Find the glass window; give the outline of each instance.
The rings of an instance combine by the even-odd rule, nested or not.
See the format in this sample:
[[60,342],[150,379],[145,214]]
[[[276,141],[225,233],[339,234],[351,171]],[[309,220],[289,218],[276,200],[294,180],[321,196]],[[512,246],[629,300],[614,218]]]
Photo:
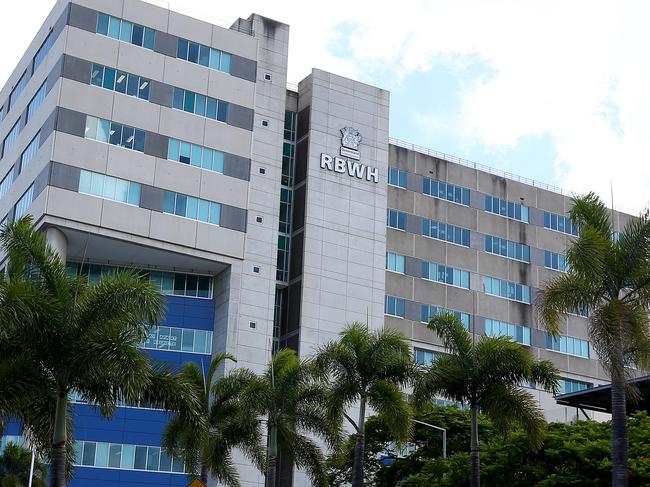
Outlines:
[[97,30],[96,28],[97,33],[104,35],[108,35],[109,16],[101,13],[98,14]]
[[100,467],[104,467],[108,466],[109,454],[109,443],[97,443],[96,449],[95,460],[95,466]]
[[230,73],[231,55],[227,53],[223,52],[221,54],[220,67],[220,71],[227,72],[225,73]]
[[173,97],[173,108],[182,110],[184,105],[184,90],[178,88],[174,88]]
[[18,120],[5,138],[3,142],[2,157],[4,157],[14,144],[19,134],[20,130],[20,120]]
[[188,41],[184,39],[180,38],[178,39],[177,48],[177,57],[184,60],[187,60],[188,50]]
[[144,470],[146,466],[147,454],[147,446],[136,446],[135,449],[134,469]]
[[155,45],[155,37],[156,31],[145,26],[144,31],[144,38],[143,47],[153,50]]
[[148,447],[147,462],[147,470],[153,471],[157,471],[159,469],[160,457],[160,447],[154,447],[150,446]]
[[89,466],[93,466],[95,461],[96,442],[91,442],[87,441],[83,443],[82,465]]
[[126,445],[126,444],[122,446],[121,464],[121,468],[126,469],[133,469],[135,464],[135,445]]
[[121,24],[120,39],[121,40],[125,42],[131,43],[132,37],[132,33],[133,25],[132,23],[125,20],[122,20]]
[[188,56],[187,60],[194,63],[198,63],[199,49],[199,45],[195,43],[191,42],[189,42]]
[[114,468],[119,468],[121,463],[122,445],[116,444],[111,444],[109,448],[108,462],[108,466]]
[[217,112],[217,119],[218,121],[227,122],[228,107],[228,103],[220,100],[218,101]]
[[120,23],[121,25],[120,19],[118,19],[114,17],[110,17],[109,19],[108,32],[108,36],[113,38],[115,39],[119,39],[120,29]]
[[137,78],[139,84],[138,89],[138,97],[145,100],[149,100],[149,90],[150,82],[148,79],[142,78]]
[[211,119],[217,120],[217,100],[213,98],[209,97],[208,96],[207,101],[206,116]]
[[9,97],[9,103],[7,111],[13,106],[22,93],[29,79],[25,71],[12,90]]
[[135,45],[142,46],[143,44],[144,31],[144,27],[140,25],[136,24],[133,24],[131,43]]
[[30,120],[37,111],[40,106],[44,100],[46,96],[47,86],[45,81],[39,88],[36,93],[33,97],[28,106],[26,120],[26,124]]
[[189,91],[185,91],[184,95],[184,99],[183,110],[187,112],[194,113],[195,107],[195,95],[194,93]]
[[209,65],[210,48],[206,46],[201,45],[199,49],[199,55],[198,62],[200,65],[207,66]]

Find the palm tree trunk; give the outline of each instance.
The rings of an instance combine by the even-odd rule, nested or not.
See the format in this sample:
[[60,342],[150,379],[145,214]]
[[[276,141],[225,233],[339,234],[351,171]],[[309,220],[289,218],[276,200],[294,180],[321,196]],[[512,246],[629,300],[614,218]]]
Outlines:
[[478,409],[476,406],[471,406],[471,446],[470,450],[471,468],[471,472],[470,487],[480,487],[480,459],[478,435],[478,417],[477,419]]
[[357,426],[358,428],[354,454],[354,461],[352,473],[352,487],[363,487],[364,483],[364,467],[365,445],[365,417],[366,399],[362,397],[360,403],[359,418]]
[[622,373],[612,373],[611,391],[612,411],[611,430],[612,452],[612,487],[628,487],[628,434],[626,416],[626,408],[625,379]]
[[277,469],[277,427],[273,426],[269,426],[269,431],[268,462],[268,467],[266,483],[266,487],[275,487],[276,483]]
[[208,468],[207,464],[203,463],[201,465],[200,479],[207,487],[208,483]]
[[67,433],[66,429],[67,419],[67,394],[59,394],[56,404],[54,430],[52,443],[51,462],[51,479],[50,483],[51,487],[65,487],[66,483],[66,447]]

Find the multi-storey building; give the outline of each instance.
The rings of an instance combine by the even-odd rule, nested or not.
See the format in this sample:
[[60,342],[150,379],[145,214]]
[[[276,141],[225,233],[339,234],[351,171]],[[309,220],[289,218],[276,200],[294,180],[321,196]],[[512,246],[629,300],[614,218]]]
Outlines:
[[[564,248],[576,229],[566,215],[571,201],[559,191],[517,177],[389,139],[389,92],[316,69],[294,89],[286,89],[289,26],[254,14],[227,29],[137,0],[59,0],[0,93],[0,222],[30,214],[73,271],[94,280],[117,265],[141,268],[169,299],[166,316],[142,346],[154,358],[178,364],[191,359],[206,368],[212,353],[227,351],[237,356],[239,365],[261,372],[275,347],[292,347],[304,356],[337,335],[347,322],[359,320],[374,328],[389,327],[403,331],[412,343],[415,360],[427,364],[443,347],[424,322],[441,309],[453,310],[473,334],[509,336],[528,347],[536,358],[550,358],[562,371],[566,393],[607,381],[587,338],[583,309],[567,319],[560,339],[554,340],[536,325],[533,303],[540,285],[565,268]],[[120,407],[112,420],[103,420],[90,405],[75,403],[77,462],[75,486],[186,485],[183,465],[160,450],[160,435],[168,415],[145,407]],[[528,385],[551,419],[570,420],[576,412],[556,405],[550,394]],[[244,460],[237,460],[244,486],[263,486],[263,476]],[[280,468],[281,485],[308,485],[303,473]],[[18,425],[10,425],[6,435],[19,435]]]

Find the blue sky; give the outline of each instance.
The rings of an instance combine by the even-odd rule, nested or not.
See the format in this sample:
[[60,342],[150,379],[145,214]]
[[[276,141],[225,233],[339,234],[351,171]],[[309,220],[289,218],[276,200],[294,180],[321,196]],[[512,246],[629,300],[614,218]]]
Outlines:
[[[650,2],[639,0],[552,0],[522,2],[518,0],[401,0],[398,4],[364,0],[330,0],[323,2],[248,0],[215,3],[211,0],[177,0],[170,8],[227,27],[237,18],[256,12],[291,25],[288,82],[296,83],[316,67],[385,88],[391,91],[391,136],[577,192],[595,191],[608,201],[612,184],[617,208],[636,212],[650,202],[650,90],[650,61],[648,57]],[[51,0],[24,0],[8,3],[0,25],[0,41],[5,47],[0,65],[0,78],[6,79],[55,1]]]

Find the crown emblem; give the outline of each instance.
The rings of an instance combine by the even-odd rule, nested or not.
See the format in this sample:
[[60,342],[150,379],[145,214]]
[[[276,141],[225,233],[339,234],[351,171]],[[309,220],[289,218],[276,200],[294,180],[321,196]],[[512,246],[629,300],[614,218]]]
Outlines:
[[362,137],[359,131],[351,127],[345,127],[341,129],[342,138],[341,139],[341,145],[344,147],[355,150],[358,150],[359,145],[362,141]]

